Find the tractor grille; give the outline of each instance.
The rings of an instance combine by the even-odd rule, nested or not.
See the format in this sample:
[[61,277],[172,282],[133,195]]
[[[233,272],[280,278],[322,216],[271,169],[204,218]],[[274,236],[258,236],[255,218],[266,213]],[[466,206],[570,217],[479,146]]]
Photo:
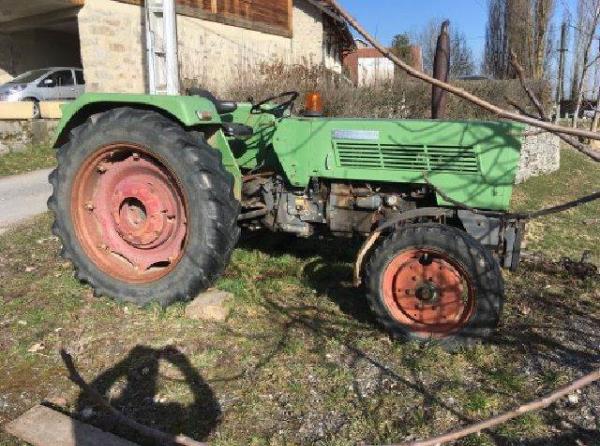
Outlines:
[[432,171],[475,173],[479,172],[477,155],[472,147],[450,146],[437,145],[433,146],[360,143],[343,143],[337,142],[336,147],[337,162],[340,167],[359,168],[375,168],[399,170]]

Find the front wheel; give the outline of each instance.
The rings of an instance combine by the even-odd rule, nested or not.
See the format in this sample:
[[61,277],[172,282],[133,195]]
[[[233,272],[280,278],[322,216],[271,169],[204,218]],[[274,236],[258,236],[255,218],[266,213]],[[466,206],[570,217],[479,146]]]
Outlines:
[[219,152],[200,139],[195,140],[182,127],[156,112],[126,108],[119,108],[95,116],[72,131],[68,142],[57,151],[58,166],[50,177],[53,193],[48,203],[55,216],[53,231],[62,240],[64,256],[73,262],[79,278],[92,286],[97,294],[143,305],[154,301],[166,305],[174,301],[192,298],[200,291],[212,285],[225,268],[238,238],[237,218],[239,205],[233,194],[233,178],[223,167]]
[[366,272],[366,281],[369,303],[381,324],[396,337],[419,341],[436,340],[448,346],[466,344],[488,337],[498,324],[503,304],[503,281],[498,264],[484,247],[465,232],[454,228],[438,224],[416,224],[403,227],[384,240],[371,256]]

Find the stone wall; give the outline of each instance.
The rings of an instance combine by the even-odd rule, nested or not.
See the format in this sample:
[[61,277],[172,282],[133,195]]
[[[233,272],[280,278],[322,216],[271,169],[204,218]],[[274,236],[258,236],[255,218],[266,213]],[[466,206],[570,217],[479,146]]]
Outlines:
[[34,119],[36,120],[0,120],[0,156],[8,153],[21,151],[29,146],[33,146],[50,144],[53,137],[53,133],[57,126],[58,120]]
[[[325,59],[323,42],[324,36],[322,14],[318,9],[303,0],[298,0],[294,2],[293,19],[293,38],[288,38],[186,16],[178,15],[178,30],[180,74],[187,84],[194,83],[218,92],[225,90],[231,82],[236,82],[240,76],[257,72],[258,66],[263,63],[282,61],[286,63],[322,63]],[[86,75],[87,91],[142,92],[146,90],[144,15],[141,7],[109,0],[88,0],[78,14],[81,45],[81,57]]]
[[82,63],[86,79],[86,92],[137,92],[141,93],[146,91],[146,75],[144,45],[143,39],[144,19],[143,9],[137,6],[125,4],[109,0],[87,0],[84,7],[80,10],[78,16]]
[[560,138],[552,133],[544,132],[538,134],[539,129],[532,127],[528,127],[527,132],[533,135],[526,136],[521,151],[521,158],[519,168],[516,179],[517,184],[524,182],[529,178],[553,172],[559,169],[560,165]]

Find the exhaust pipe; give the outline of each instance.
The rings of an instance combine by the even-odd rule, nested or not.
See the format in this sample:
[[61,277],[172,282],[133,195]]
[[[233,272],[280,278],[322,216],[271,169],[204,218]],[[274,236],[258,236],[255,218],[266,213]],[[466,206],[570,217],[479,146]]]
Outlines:
[[[448,19],[442,23],[441,31],[438,37],[434,60],[433,73],[434,78],[444,82],[448,82],[450,66],[450,38],[448,30],[450,23]],[[432,90],[432,119],[443,119],[446,115],[447,91],[433,85]]]

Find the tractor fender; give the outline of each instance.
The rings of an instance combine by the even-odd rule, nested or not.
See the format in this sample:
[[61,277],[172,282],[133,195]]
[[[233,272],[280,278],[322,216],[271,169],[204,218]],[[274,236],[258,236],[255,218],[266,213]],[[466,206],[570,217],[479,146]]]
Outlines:
[[438,218],[445,217],[450,218],[455,215],[455,211],[451,209],[432,207],[425,207],[406,211],[395,215],[380,224],[367,238],[361,247],[357,255],[354,266],[353,283],[355,287],[359,287],[362,282],[362,271],[366,257],[384,231],[393,227],[400,223],[423,217]]
[[136,94],[102,93],[86,93],[73,102],[61,106],[62,116],[55,133],[54,146],[62,145],[68,137],[70,130],[86,121],[89,117],[101,112],[120,107],[129,107],[141,109],[155,110],[179,123],[186,128],[202,125],[221,125],[222,121],[213,103],[207,99],[196,96],[171,96]]
[[198,96],[176,96],[106,93],[86,93],[73,102],[61,106],[62,116],[55,132],[53,147],[57,148],[66,142],[72,129],[82,124],[89,118],[99,113],[121,107],[128,107],[155,111],[178,123],[190,133],[199,131],[205,133],[209,144],[221,153],[224,166],[234,177],[234,193],[237,199],[241,199],[241,173],[228,141],[222,130],[222,120],[213,103],[208,99]]

